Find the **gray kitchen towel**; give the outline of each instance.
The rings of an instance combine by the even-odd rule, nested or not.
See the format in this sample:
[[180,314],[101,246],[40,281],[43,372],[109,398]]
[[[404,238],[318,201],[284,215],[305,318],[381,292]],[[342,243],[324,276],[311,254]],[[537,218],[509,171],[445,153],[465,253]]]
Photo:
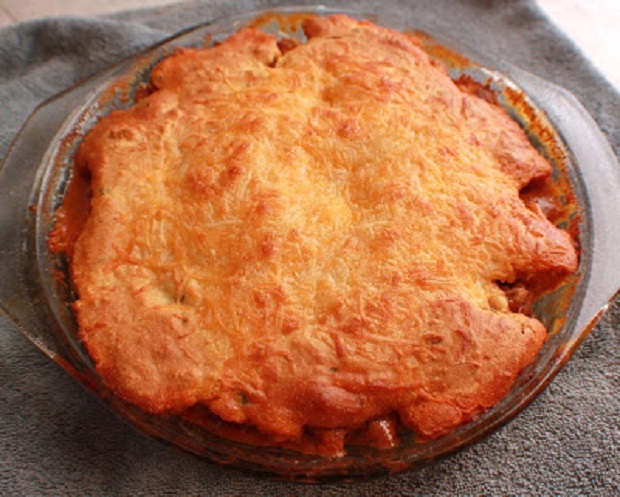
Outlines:
[[[277,482],[213,466],[146,438],[118,419],[24,338],[6,319],[0,317],[0,495],[28,496],[33,495],[194,495],[217,496],[256,495],[525,495],[620,495],[620,306],[617,301],[554,381],[532,405],[497,433],[449,458],[420,470],[351,484],[309,485]],[[62,18],[30,22],[0,30],[0,156],[4,155],[23,122],[40,102],[94,72],[181,29],[226,14],[271,6],[279,2],[210,0],[95,18]],[[432,23],[437,32],[450,27],[449,36],[481,49],[494,59],[505,60],[568,89],[585,105],[619,155],[620,151],[620,97],[539,11],[532,0],[421,0],[381,3],[381,10],[406,9]]]

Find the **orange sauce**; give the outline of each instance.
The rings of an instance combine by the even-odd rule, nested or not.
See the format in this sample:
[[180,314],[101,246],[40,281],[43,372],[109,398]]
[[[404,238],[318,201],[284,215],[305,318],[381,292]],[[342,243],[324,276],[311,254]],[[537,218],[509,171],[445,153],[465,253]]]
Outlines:
[[492,104],[499,105],[496,93],[489,87],[489,81],[486,85],[478,82],[471,77],[464,74],[459,77],[455,82],[459,89],[467,93],[478,97]]
[[451,67],[453,67],[461,70],[477,66],[465,56],[441,44],[430,35],[429,34],[419,30],[414,30],[409,33],[422,42],[422,47],[426,53],[435,59],[442,61]]
[[522,199],[527,203],[536,203],[549,220],[567,231],[578,244],[579,226],[582,218],[576,195],[568,179],[568,152],[543,115],[532,106],[523,92],[512,88],[505,88],[504,97],[513,108],[529,129],[529,134],[538,138],[543,153],[561,174],[552,176],[543,181],[534,182],[524,188],[521,193]]
[[304,21],[311,17],[316,17],[318,14],[306,13],[288,13],[267,12],[260,15],[248,23],[247,27],[259,29],[267,26],[272,23],[276,24],[281,31],[285,33],[292,34],[300,30]]
[[55,211],[55,223],[54,228],[49,236],[48,243],[49,248],[52,253],[63,253],[71,260],[74,246],[87,220],[90,210],[90,183],[88,178],[75,170],[61,206]]
[[341,429],[326,429],[307,427],[299,440],[285,441],[279,441],[272,436],[261,432],[252,426],[224,421],[204,406],[197,405],[186,410],[178,415],[183,419],[208,431],[220,437],[253,446],[275,446],[308,454],[332,457],[342,454],[345,446],[365,446],[383,450],[394,448],[400,443],[397,433],[398,420],[393,416],[370,421],[356,430],[352,431]]

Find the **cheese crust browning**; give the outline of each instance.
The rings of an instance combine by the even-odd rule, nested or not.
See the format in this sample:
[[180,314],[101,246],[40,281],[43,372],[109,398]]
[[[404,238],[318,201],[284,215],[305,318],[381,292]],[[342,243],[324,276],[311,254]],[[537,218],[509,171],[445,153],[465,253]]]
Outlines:
[[152,69],[153,92],[128,110],[116,111],[101,120],[84,141],[76,156],[77,167],[91,176],[91,212],[72,252],[72,277],[79,296],[75,306],[81,336],[105,382],[123,398],[152,413],[181,413],[193,406],[203,406],[227,422],[253,426],[276,444],[300,441],[307,430],[330,430],[343,436],[371,421],[393,416],[424,439],[440,437],[494,405],[509,392],[518,373],[533,360],[548,334],[539,320],[513,311],[500,283],[539,282],[575,271],[578,262],[572,238],[519,198],[519,189],[550,174],[550,167],[503,109],[459,89],[421,48],[415,38],[343,16],[306,19],[307,43],[280,42],[259,30],[246,28],[211,49],[179,49]]

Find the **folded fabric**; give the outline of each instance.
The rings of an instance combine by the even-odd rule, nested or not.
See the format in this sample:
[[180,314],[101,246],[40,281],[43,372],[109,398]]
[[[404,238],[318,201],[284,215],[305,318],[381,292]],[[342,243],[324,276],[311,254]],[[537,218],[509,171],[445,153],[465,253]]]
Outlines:
[[[119,420],[27,341],[8,320],[0,318],[0,495],[330,495],[578,494],[613,495],[620,493],[620,360],[620,305],[617,301],[551,385],[529,408],[499,432],[445,460],[416,471],[358,483],[309,486],[278,482],[213,466],[173,450],[138,433]],[[5,155],[11,142],[30,113],[46,99],[99,70],[182,29],[224,15],[278,5],[283,2],[209,0],[94,18],[61,18],[35,21],[0,29],[0,157]],[[431,32],[443,32],[450,26],[449,37],[478,48],[494,59],[502,59],[568,89],[585,105],[619,155],[620,151],[620,96],[538,10],[532,0],[423,0],[416,2],[401,1],[356,3],[357,8],[371,12],[379,10],[414,19],[412,27],[423,26]],[[334,6],[348,6],[345,2],[335,1]]]

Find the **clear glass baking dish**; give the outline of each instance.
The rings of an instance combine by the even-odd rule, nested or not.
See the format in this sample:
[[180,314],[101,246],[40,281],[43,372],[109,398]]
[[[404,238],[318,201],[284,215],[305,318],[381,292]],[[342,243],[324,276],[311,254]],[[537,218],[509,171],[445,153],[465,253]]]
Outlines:
[[[154,64],[180,46],[201,46],[221,40],[248,23],[284,36],[300,36],[300,21],[306,14],[323,15],[341,12],[399,30],[427,30],[414,20],[379,7],[371,13],[304,5],[250,13],[209,22],[183,32],[75,86],[41,105],[33,112],[14,141],[0,169],[0,307],[13,323],[41,350],[125,420],[147,434],[214,463],[293,480],[314,481],[350,479],[397,472],[418,467],[483,438],[513,418],[547,386],[595,324],[620,288],[620,230],[616,229],[620,213],[620,171],[616,157],[592,118],[571,93],[504,62],[495,62],[440,33],[428,32],[427,48],[445,61],[454,79],[464,74],[489,88],[526,131],[531,140],[554,166],[552,180],[555,191],[566,197],[562,223],[578,231],[582,257],[577,274],[551,294],[536,303],[535,312],[550,330],[550,337],[534,363],[522,373],[509,395],[486,413],[443,438],[422,444],[407,435],[396,448],[381,450],[368,447],[350,447],[345,458],[329,458],[307,455],[279,448],[257,447],[231,440],[178,417],[153,417],[120,400],[103,384],[76,333],[76,326],[70,307],[74,297],[66,275],[66,260],[48,250],[48,235],[54,223],[54,212],[62,201],[71,177],[73,153],[98,118],[114,109],[130,106]],[[454,46],[468,61],[443,48]]]

